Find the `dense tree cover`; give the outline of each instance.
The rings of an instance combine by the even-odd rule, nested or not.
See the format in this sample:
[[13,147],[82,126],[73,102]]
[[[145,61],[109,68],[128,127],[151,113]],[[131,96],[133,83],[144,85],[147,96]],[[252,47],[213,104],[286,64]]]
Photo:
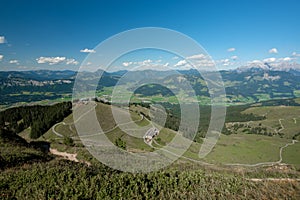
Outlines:
[[4,95],[0,94],[1,104],[1,105],[5,105],[7,106],[11,105],[15,103],[24,102],[35,102],[45,100],[55,100],[60,99],[64,97],[64,95],[60,94],[54,94],[50,96],[49,96],[44,93],[39,93],[41,94],[32,94],[26,95],[20,94],[13,96],[6,94],[8,95]]
[[242,105],[240,106],[231,106],[227,107],[226,114],[226,122],[242,122],[253,121],[257,121],[265,119],[265,117],[263,116],[257,116],[252,113],[248,114],[245,114],[241,112],[251,107],[251,105]]
[[102,165],[88,167],[84,164],[76,163],[69,161],[55,160],[49,162],[36,164],[16,170],[10,170],[1,172],[0,177],[0,194],[2,199],[11,199],[15,198],[20,199],[276,199],[285,198],[290,199],[299,197],[299,184],[296,182],[284,183],[271,182],[267,183],[263,182],[252,182],[245,179],[240,175],[201,170],[191,170],[187,168],[182,163],[180,169],[166,169],[156,172],[145,174],[133,174],[116,171]]
[[38,105],[17,107],[11,108],[0,112],[0,129],[5,129],[14,133],[18,133],[26,128],[31,127],[31,131],[30,136],[32,138],[38,138],[43,134],[52,126],[56,123],[62,121],[65,117],[71,113],[72,106],[71,102],[65,102],[47,106],[42,106]]
[[261,102],[262,106],[278,106],[282,105],[287,106],[300,106],[299,102],[298,104],[294,99],[275,99],[277,100],[273,100],[265,101]]
[[136,94],[138,94],[144,96],[153,96],[157,95],[168,96],[174,96],[174,93],[169,89],[161,85],[157,84],[147,84],[149,85],[144,85],[138,88],[133,92]]
[[[10,131],[4,129],[0,129],[0,169],[11,167],[21,166],[24,164],[28,164],[36,162],[42,162],[51,160],[53,158],[47,154],[47,148],[51,145],[46,142],[32,142],[28,143],[27,141],[16,134]],[[45,147],[46,144],[46,149]]]
[[267,127],[263,127],[261,123],[259,123],[259,126],[256,126],[252,127],[251,125],[243,123],[236,123],[230,128],[224,128],[224,134],[228,134],[237,133],[240,128],[241,130],[241,132],[248,134],[255,134],[259,135],[272,136],[276,134],[280,134],[281,133],[268,132]]

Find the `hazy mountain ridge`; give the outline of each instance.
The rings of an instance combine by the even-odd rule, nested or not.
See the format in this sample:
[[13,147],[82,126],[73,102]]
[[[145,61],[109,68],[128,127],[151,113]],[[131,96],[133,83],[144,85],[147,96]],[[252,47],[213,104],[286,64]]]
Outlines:
[[[259,65],[252,66],[225,71],[220,71],[225,86],[227,97],[230,102],[242,102],[246,100],[254,101],[258,101],[266,99],[281,98],[292,98],[300,96],[300,71],[296,68],[278,68],[278,70],[265,63],[263,66]],[[11,96],[14,94],[20,94],[27,93],[32,94],[38,92],[40,94],[38,99],[47,99],[48,97],[42,94],[51,92],[50,99],[54,99],[53,95],[58,98],[71,95],[74,82],[78,72],[66,70],[64,71],[38,70],[40,71],[20,71],[0,72],[0,87],[2,104],[10,104],[11,102],[17,102],[21,99],[27,100],[28,94],[21,96],[23,97]],[[179,91],[180,86],[188,90],[189,87],[184,86],[189,83],[195,91],[196,95],[210,97],[204,80],[197,70],[191,68],[190,70],[174,71],[158,71],[154,70],[132,71],[105,72],[101,70],[94,72],[79,72],[80,79],[84,80],[87,85],[92,85],[97,81],[99,91],[104,87],[114,87],[122,77],[123,81],[121,84],[129,83],[133,86],[140,86],[146,81],[155,82],[169,88],[172,87],[174,91]],[[158,91],[149,93],[147,87],[137,91],[145,96],[150,95],[164,95],[164,91],[169,92],[158,87]],[[194,94],[191,91],[186,91],[190,94]],[[102,76],[100,81],[97,80]]]
[[243,66],[237,68],[236,71],[240,72],[247,71],[252,70],[250,71],[256,70],[273,71],[277,71],[296,72],[300,73],[300,64],[299,64],[295,62],[292,63],[286,62],[272,63],[264,62],[256,61],[258,62],[251,63],[247,65]]

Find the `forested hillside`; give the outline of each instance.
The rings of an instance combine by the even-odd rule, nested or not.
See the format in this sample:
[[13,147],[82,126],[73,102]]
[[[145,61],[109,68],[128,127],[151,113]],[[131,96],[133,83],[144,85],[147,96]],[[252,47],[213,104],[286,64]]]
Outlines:
[[31,128],[30,137],[34,139],[40,137],[44,133],[56,123],[61,121],[67,116],[71,113],[72,106],[71,102],[63,102],[65,103],[60,103],[49,106],[44,106],[36,105],[32,106],[16,107],[10,108],[0,112],[0,128],[14,133],[18,133],[25,129],[29,127]]

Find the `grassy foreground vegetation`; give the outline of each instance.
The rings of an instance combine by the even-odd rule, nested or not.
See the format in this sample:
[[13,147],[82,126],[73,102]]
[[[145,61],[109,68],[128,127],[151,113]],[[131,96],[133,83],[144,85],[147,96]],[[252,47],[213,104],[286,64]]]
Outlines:
[[10,170],[2,171],[0,177],[0,194],[2,199],[10,199],[14,198],[21,199],[210,199],[279,199],[286,198],[293,199],[299,198],[299,194],[300,186],[298,182],[267,182],[269,181],[256,182],[246,179],[241,175],[225,172],[220,173],[212,170],[201,169],[195,170],[189,169],[189,165],[181,165],[180,169],[166,169],[158,172],[154,172],[147,174],[132,174],[115,171],[102,165],[87,167],[86,165],[62,160],[55,160],[45,163],[37,163]]

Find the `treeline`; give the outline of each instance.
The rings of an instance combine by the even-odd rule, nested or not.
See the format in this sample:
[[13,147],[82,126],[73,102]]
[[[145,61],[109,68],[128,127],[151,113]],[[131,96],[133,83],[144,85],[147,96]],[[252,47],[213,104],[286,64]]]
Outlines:
[[[263,116],[258,116],[251,113],[249,114],[245,114],[241,112],[243,111],[250,107],[250,105],[244,105],[242,106],[233,106],[227,107],[226,114],[225,123],[230,122],[237,122],[257,121],[265,119],[265,117]],[[200,120],[197,135],[192,139],[196,142],[201,142],[203,137],[205,137],[208,130],[209,125],[211,117],[211,106],[199,105],[200,115]],[[168,113],[166,122],[165,127],[169,128],[176,131],[179,129],[180,124],[181,112],[180,105],[178,104],[163,103],[160,105],[163,105],[167,111]],[[232,134],[232,132],[226,129],[224,125],[222,132],[224,134]],[[186,137],[190,138],[189,136]],[[185,105],[186,106],[189,104]]]
[[140,87],[133,92],[136,94],[140,94],[142,96],[146,97],[150,96],[161,95],[165,97],[174,96],[175,96],[173,92],[169,89],[161,85],[157,84],[147,84],[149,85],[144,85]]
[[[256,121],[263,120],[267,117],[264,116],[260,116],[252,114],[254,113],[246,114],[242,113],[242,112],[250,107],[250,105],[240,105],[238,106],[231,106],[227,107],[225,122],[225,123],[232,122],[241,122]],[[230,135],[231,134],[236,133],[237,129],[242,127],[234,127],[234,129],[233,130],[226,128],[225,124],[222,130],[222,133],[226,135]],[[263,130],[254,130],[260,132]]]
[[300,106],[300,104],[295,101],[295,99],[278,99],[276,100],[271,100],[262,102],[262,106],[282,106],[280,105],[287,106]]
[[229,122],[239,122],[256,121],[263,120],[267,117],[263,116],[259,116],[252,114],[254,113],[246,114],[245,114],[241,112],[251,107],[249,106],[251,105],[242,105],[240,106],[231,106],[227,107],[226,116],[226,123]]
[[[256,126],[252,127],[252,126],[246,123],[235,123],[232,127],[228,128],[225,128],[224,126],[224,134],[230,134],[237,133],[240,128],[242,132],[248,134],[255,134],[259,135],[272,136],[276,134],[277,134],[277,133],[268,131],[267,127],[262,126],[262,125],[260,122],[258,126]],[[280,133],[278,133],[279,134],[280,136]]]
[[4,129],[10,131],[14,133],[18,133],[29,127],[31,127],[30,137],[34,139],[38,138],[48,130],[56,123],[60,122],[67,116],[71,113],[72,106],[71,102],[64,102],[48,106],[35,105],[33,106],[26,106],[11,108],[0,112],[0,129]]
[[[19,102],[29,102],[45,100],[45,99],[52,100],[61,98],[65,96],[66,94],[71,95],[72,93],[73,84],[69,84],[63,83],[61,84],[48,85],[38,86],[29,85],[27,86],[21,86],[17,85],[11,86],[0,86],[0,92],[1,104],[6,105],[10,105]],[[18,94],[16,95],[10,95],[12,94]],[[29,94],[24,94],[24,93],[28,93]]]
[[[258,116],[251,113],[247,115],[241,112],[245,110],[251,106],[249,105],[243,105],[239,106],[233,106],[227,107],[225,123],[230,122],[237,122],[258,121],[266,118],[263,116]],[[177,131],[179,130],[180,123],[181,119],[181,106],[189,106],[189,104],[182,105],[178,104],[174,104],[166,102],[159,103],[164,107],[167,113],[167,118],[164,127]],[[211,115],[211,106],[207,105],[199,105],[200,117],[199,125],[197,133],[195,136],[189,135],[183,135],[186,137],[192,139],[196,142],[201,142],[206,135],[210,123]],[[221,133],[228,135],[234,133],[228,129],[224,126]],[[131,103],[134,105],[139,105],[143,107],[150,108],[150,103]],[[191,119],[185,121],[194,120],[191,115]],[[186,108],[187,110],[190,108]]]
[[57,94],[50,96],[45,95],[45,93],[40,93],[42,94],[35,94],[23,95],[21,94],[13,96],[9,95],[0,95],[1,103],[2,105],[6,105],[7,106],[11,105],[15,103],[24,102],[35,102],[45,100],[53,100],[60,99],[64,97],[64,95],[60,94],[62,95]]

